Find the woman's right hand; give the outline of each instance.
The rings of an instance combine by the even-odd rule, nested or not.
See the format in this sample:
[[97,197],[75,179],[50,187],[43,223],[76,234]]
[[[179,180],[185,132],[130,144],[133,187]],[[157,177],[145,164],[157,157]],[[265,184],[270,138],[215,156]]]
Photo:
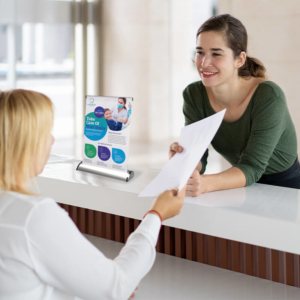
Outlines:
[[154,201],[152,205],[151,210],[155,210],[160,214],[163,221],[167,219],[171,218],[179,214],[184,203],[184,199],[186,190],[186,186],[185,185],[179,193],[178,192],[178,188],[176,188],[172,190],[168,190],[160,194]]
[[183,147],[178,144],[178,142],[175,142],[170,145],[169,154],[169,159],[170,159],[177,153],[181,153],[183,151]]

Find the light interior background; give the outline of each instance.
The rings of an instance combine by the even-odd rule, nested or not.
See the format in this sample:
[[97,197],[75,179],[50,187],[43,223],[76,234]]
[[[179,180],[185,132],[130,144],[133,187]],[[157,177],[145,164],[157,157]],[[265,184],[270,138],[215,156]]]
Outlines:
[[[83,148],[82,141],[83,131],[84,99],[86,94],[93,95],[133,97],[132,120],[129,164],[161,169],[168,160],[168,149],[171,142],[177,141],[184,122],[182,111],[182,90],[190,83],[200,79],[192,61],[195,53],[195,38],[198,27],[208,18],[214,14],[229,13],[241,20],[247,29],[249,37],[249,55],[256,57],[265,64],[269,79],[277,83],[284,90],[300,144],[300,104],[298,100],[299,68],[298,48],[300,39],[299,27],[300,2],[296,0],[283,1],[275,0],[106,0],[93,1],[13,0],[8,1],[0,0],[0,89],[23,88],[40,91],[46,94],[53,100],[56,110],[55,122],[53,133],[56,139],[51,153],[71,155],[81,158]],[[207,173],[219,172],[231,166],[211,148]]]

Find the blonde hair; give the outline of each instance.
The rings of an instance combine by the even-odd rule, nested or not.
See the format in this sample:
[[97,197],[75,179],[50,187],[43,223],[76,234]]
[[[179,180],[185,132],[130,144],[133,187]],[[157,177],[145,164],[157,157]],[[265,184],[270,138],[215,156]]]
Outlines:
[[53,124],[53,105],[51,100],[46,96],[37,92],[26,90],[17,89],[0,93],[0,190],[13,191],[25,194],[30,194],[25,187],[31,177],[35,177],[35,168],[42,163]]

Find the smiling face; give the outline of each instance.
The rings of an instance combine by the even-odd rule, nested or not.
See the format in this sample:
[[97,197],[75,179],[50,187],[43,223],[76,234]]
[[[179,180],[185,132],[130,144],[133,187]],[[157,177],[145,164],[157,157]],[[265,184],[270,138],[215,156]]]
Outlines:
[[233,78],[238,78],[238,68],[242,65],[242,61],[241,57],[235,58],[232,50],[226,45],[226,41],[221,33],[214,31],[207,31],[209,32],[204,32],[198,35],[196,45],[196,51],[195,63],[199,74],[205,87],[214,87],[230,81]]
[[112,119],[112,115],[110,110],[106,110],[104,114],[104,118],[107,120],[108,120]]

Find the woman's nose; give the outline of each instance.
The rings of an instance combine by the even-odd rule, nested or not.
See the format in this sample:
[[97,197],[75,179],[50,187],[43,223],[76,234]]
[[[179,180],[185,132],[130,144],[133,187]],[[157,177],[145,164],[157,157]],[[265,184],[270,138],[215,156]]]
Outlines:
[[211,64],[210,60],[208,56],[204,56],[206,57],[203,57],[202,62],[201,64],[203,68],[204,68],[211,65]]

